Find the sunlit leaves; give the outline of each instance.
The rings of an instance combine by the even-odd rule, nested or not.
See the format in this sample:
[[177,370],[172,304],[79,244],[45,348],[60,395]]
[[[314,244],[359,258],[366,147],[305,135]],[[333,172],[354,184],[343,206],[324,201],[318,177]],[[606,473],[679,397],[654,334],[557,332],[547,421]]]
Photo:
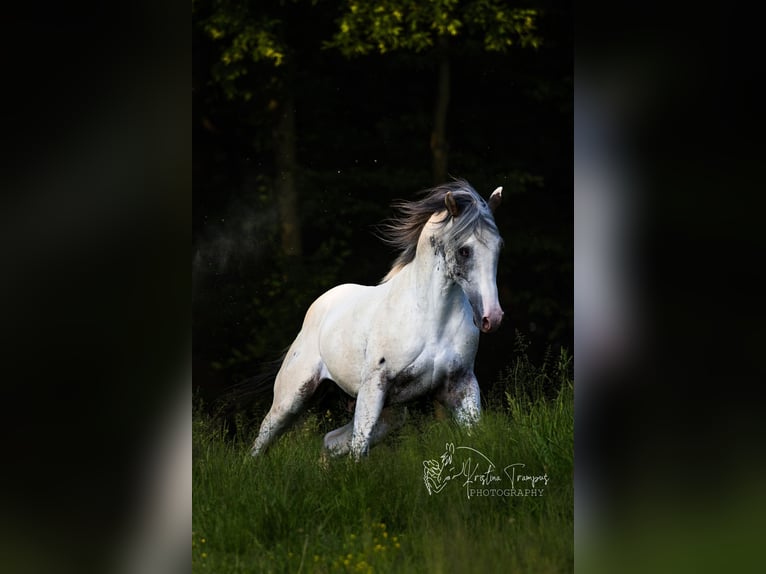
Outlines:
[[280,37],[281,21],[257,12],[248,3],[234,0],[216,0],[210,3],[208,15],[200,20],[200,24],[205,34],[214,41],[220,51],[218,59],[212,66],[212,77],[222,88],[229,100],[239,97],[249,101],[253,93],[239,88],[237,80],[247,75],[252,64],[262,62],[278,67],[285,64],[287,49]]
[[468,20],[481,31],[484,37],[484,48],[489,51],[503,51],[518,42],[521,46],[537,48],[541,43],[541,38],[537,35],[536,22],[538,15],[537,10],[522,8],[507,9],[503,2],[498,2],[494,0],[480,0],[472,3],[467,10]]
[[[335,33],[322,44],[326,48],[336,48],[347,56],[358,56],[373,53],[383,54],[398,50],[421,52],[435,46],[439,38],[469,36],[478,40],[486,51],[503,52],[515,45],[538,48],[542,41],[536,29],[539,13],[536,9],[515,7],[502,0],[339,0],[325,3],[327,10],[336,5],[339,14]],[[229,98],[253,96],[241,88],[239,80],[250,73],[253,64],[264,63],[280,68],[287,62],[289,51],[284,39],[285,20],[280,14],[287,5],[302,6],[316,5],[317,0],[283,0],[276,4],[235,0],[194,0],[193,10],[204,33],[218,48],[218,58],[213,65],[212,76]]]
[[542,41],[536,31],[537,10],[525,8],[513,8],[501,0],[394,0],[377,0],[366,2],[359,0],[346,0],[344,9],[337,22],[337,32],[324,46],[337,48],[346,56],[362,55],[375,52],[382,53],[402,49],[419,52],[434,46],[439,37],[454,37],[468,33],[483,38],[483,48],[489,51],[504,51],[513,45],[538,47]]

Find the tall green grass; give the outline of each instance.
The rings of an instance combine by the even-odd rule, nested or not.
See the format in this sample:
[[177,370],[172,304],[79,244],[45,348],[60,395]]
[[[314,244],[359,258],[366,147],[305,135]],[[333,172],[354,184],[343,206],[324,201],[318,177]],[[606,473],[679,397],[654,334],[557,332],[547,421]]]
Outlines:
[[[264,456],[254,460],[248,453],[253,436],[239,436],[232,440],[214,420],[196,412],[194,420],[192,571],[197,572],[234,573],[239,572],[566,572],[573,570],[573,389],[570,357],[564,351],[553,364],[534,368],[521,352],[500,382],[506,393],[505,400],[487,407],[480,423],[468,432],[450,422],[415,414],[403,429],[372,449],[369,457],[357,464],[347,458],[323,460],[321,446],[326,420],[314,412],[280,439]],[[423,482],[423,460],[439,459],[447,444],[472,447],[493,460],[505,481],[492,486],[510,487],[501,469],[512,463],[523,463],[526,473],[550,477],[542,496],[468,496],[458,480],[430,496]],[[466,451],[454,455],[458,466]]]

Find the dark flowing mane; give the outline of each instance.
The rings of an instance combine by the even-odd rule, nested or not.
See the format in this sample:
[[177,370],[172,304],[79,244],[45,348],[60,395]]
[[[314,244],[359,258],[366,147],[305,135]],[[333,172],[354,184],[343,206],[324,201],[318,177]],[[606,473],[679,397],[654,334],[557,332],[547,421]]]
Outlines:
[[[383,223],[379,228],[379,235],[383,241],[401,252],[382,282],[386,282],[414,259],[419,238],[424,226],[435,213],[446,211],[445,196],[450,191],[458,206],[460,215],[454,219],[455,223],[450,232],[450,240],[460,243],[479,229],[497,235],[498,231],[492,214],[486,202],[467,181],[460,179],[422,191],[424,198],[416,201],[397,201],[392,206],[399,211],[399,215]],[[445,217],[441,224],[446,224],[451,218]]]

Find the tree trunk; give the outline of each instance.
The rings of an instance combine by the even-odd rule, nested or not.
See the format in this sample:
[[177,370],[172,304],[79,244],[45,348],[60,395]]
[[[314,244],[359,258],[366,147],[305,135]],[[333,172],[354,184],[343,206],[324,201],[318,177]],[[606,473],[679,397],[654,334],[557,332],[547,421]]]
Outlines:
[[284,254],[291,258],[298,258],[302,255],[301,236],[301,231],[296,180],[297,164],[296,159],[295,114],[293,97],[289,92],[278,112],[279,116],[274,130],[276,178],[275,186],[279,211],[281,232],[281,244]]
[[446,136],[447,113],[450,95],[450,68],[447,37],[439,37],[437,48],[438,74],[433,129],[431,137],[431,145],[433,161],[432,173],[434,186],[440,184],[447,180],[448,150],[448,144]]

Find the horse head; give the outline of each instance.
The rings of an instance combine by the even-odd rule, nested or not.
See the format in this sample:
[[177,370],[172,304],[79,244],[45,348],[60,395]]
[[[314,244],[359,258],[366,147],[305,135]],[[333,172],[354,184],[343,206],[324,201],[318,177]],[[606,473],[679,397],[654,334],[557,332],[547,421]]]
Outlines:
[[471,190],[448,191],[444,197],[444,203],[451,221],[445,226],[442,244],[447,276],[455,282],[464,292],[472,308],[474,324],[484,333],[489,333],[499,329],[504,314],[499,302],[496,279],[499,254],[502,242],[494,221],[494,211],[502,201],[502,187],[497,187],[487,203]]

